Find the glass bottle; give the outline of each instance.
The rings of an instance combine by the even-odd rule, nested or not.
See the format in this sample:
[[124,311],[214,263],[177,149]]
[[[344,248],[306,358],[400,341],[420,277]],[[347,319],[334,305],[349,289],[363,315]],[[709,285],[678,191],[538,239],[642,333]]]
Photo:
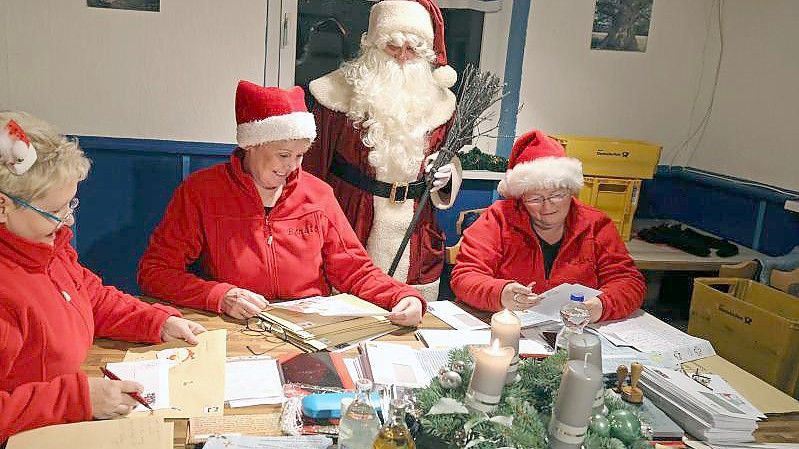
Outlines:
[[371,449],[374,441],[379,431],[380,426],[375,409],[372,405],[370,399],[372,386],[372,382],[367,379],[359,379],[356,383],[357,392],[355,397],[351,404],[347,407],[346,413],[340,418],[338,444],[339,449]]
[[590,312],[584,303],[584,295],[577,293],[570,295],[570,301],[562,306],[560,310],[560,314],[563,324],[563,326],[558,333],[556,339],[556,349],[561,349],[568,350],[568,341],[570,336],[574,334],[582,334],[585,327],[590,320]]
[[373,449],[415,449],[416,446],[405,420],[407,402],[401,399],[395,399],[391,402],[390,411],[390,417],[387,423],[379,432],[377,438],[374,443]]

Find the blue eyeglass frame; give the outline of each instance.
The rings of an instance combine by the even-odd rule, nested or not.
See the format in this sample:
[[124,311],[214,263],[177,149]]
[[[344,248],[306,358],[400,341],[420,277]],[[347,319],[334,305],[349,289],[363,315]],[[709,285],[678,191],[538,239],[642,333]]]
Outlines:
[[8,197],[16,203],[26,208],[28,208],[51,220],[56,221],[58,230],[65,223],[68,216],[72,215],[79,205],[79,199],[75,197],[71,199],[68,205],[68,213],[62,218],[33,205],[26,201],[14,195],[11,195],[5,192],[1,191],[0,192]]

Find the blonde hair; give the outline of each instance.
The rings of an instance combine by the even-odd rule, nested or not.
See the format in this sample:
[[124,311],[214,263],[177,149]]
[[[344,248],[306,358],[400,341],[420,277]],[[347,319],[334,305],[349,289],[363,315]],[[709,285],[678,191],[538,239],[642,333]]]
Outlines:
[[4,126],[12,119],[17,122],[37,151],[37,159],[27,172],[17,175],[4,166],[0,166],[0,190],[8,194],[17,196],[27,201],[33,201],[45,195],[50,188],[62,185],[67,182],[79,182],[87,178],[91,162],[80,148],[77,139],[66,137],[48,123],[32,115],[22,112],[0,111],[0,126]]

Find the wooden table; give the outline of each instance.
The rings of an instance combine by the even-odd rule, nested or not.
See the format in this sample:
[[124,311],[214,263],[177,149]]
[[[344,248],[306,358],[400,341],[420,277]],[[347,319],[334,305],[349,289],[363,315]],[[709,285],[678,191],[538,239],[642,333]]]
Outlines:
[[[209,329],[224,329],[228,330],[227,357],[267,353],[276,357],[289,353],[299,352],[295,347],[274,337],[250,336],[243,333],[244,323],[234,319],[191,309],[181,309],[187,319],[194,320]],[[760,424],[760,428],[755,435],[759,442],[799,442],[799,413],[769,415],[769,420]],[[121,342],[103,339],[98,339],[92,347],[82,367],[90,376],[100,376],[99,367],[111,362],[121,362],[127,349],[144,345]],[[727,371],[735,374],[735,379],[746,379],[758,395],[776,398],[787,409],[799,410],[799,403],[773,387],[759,380],[717,356],[693,363],[703,367],[701,361],[707,361],[711,367],[717,371]],[[255,406],[232,409],[225,407],[224,414],[279,414],[280,406]],[[186,444],[186,432],[188,420],[175,420],[175,448],[183,448]],[[381,341],[415,341],[414,329],[406,329],[380,338]],[[450,327],[431,314],[426,314],[421,327],[446,329]],[[738,386],[733,379],[727,378],[730,383],[744,395],[750,391]],[[475,313],[484,317],[486,313]]]
[[[765,256],[765,255],[749,248],[738,245],[739,254],[729,257],[717,257],[713,251],[708,257],[696,256],[664,244],[651,244],[635,237],[625,244],[639,270],[668,271],[718,271],[721,265],[735,264],[740,262],[754,260]],[[632,226],[635,231],[666,223],[671,224],[677,224],[677,222],[664,220],[636,220]],[[704,234],[711,235],[698,229],[692,228],[696,231]]]

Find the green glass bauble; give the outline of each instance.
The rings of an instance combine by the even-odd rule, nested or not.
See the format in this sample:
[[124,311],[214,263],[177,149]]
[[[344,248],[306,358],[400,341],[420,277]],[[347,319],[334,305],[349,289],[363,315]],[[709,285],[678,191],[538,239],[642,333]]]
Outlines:
[[608,437],[610,434],[610,424],[607,418],[603,416],[599,415],[594,415],[591,419],[589,425],[589,429],[593,432],[599,436],[604,437]]
[[616,438],[610,438],[607,443],[607,447],[611,449],[626,449],[624,442]]
[[630,444],[638,438],[640,434],[641,427],[639,419],[632,413],[627,410],[621,409],[611,412],[608,416],[611,436],[617,438],[627,444]]

